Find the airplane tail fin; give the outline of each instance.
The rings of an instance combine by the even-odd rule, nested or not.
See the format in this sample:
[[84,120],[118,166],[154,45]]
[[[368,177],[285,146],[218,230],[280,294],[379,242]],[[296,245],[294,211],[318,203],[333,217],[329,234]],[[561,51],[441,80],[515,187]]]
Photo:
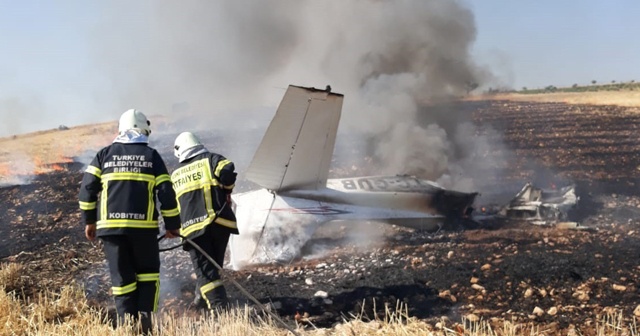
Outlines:
[[246,178],[265,188],[275,191],[279,191],[291,189],[317,189],[325,186],[333,153],[343,100],[343,94],[331,93],[329,87],[325,90],[290,85],[287,90],[260,144],[246,173]]

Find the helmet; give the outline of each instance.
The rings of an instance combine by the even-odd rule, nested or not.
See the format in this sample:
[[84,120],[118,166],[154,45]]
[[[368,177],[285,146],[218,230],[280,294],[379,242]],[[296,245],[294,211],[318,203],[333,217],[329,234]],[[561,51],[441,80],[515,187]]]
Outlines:
[[150,123],[146,117],[141,111],[134,109],[129,109],[122,114],[119,120],[119,132],[124,132],[128,130],[133,129],[137,130],[146,135],[151,134]]
[[200,140],[193,133],[189,132],[183,132],[176,137],[174,144],[174,154],[179,160],[182,154],[187,150],[194,147],[202,144]]

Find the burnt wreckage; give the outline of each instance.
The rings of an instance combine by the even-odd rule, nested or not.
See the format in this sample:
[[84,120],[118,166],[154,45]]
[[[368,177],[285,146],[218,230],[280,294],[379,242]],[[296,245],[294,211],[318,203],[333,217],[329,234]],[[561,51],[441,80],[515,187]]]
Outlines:
[[328,178],[342,106],[343,95],[325,90],[294,86],[289,86],[260,144],[246,173],[247,179],[259,185],[261,189],[232,195],[240,234],[232,236],[230,244],[232,266],[237,269],[247,264],[290,260],[298,256],[301,246],[311,238],[318,225],[331,221],[378,221],[410,226],[426,230],[438,230],[448,221],[469,217],[477,193],[465,193],[447,190],[433,182],[406,175],[388,176],[370,176],[335,179]]
[[543,189],[536,187],[531,183],[527,183],[516,195],[511,201],[498,212],[498,216],[506,218],[524,220],[531,222],[532,224],[545,225],[568,221],[568,213],[577,203],[579,199],[576,195],[574,185],[564,187],[556,189]]

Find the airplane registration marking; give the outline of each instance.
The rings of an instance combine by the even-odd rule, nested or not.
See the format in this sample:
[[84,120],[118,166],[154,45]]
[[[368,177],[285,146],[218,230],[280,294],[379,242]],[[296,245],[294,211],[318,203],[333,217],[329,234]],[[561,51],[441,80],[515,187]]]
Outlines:
[[328,206],[321,206],[319,207],[293,208],[272,208],[271,211],[282,212],[287,212],[293,214],[301,214],[322,215],[332,215],[347,214],[351,212],[332,208]]
[[419,189],[427,187],[433,187],[432,185],[421,180],[413,178],[385,179],[360,178],[356,179],[341,179],[342,187],[347,190],[362,190],[377,191],[375,190],[383,191],[397,188],[411,190]]

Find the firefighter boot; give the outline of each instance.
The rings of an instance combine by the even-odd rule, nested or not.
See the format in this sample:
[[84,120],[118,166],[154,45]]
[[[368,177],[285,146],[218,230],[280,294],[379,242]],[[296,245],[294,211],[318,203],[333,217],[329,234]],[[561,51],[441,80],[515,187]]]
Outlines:
[[213,290],[210,296],[208,296],[211,304],[211,309],[226,310],[229,308],[229,303],[225,287],[223,286],[219,286]]
[[152,335],[153,328],[152,325],[151,312],[140,312],[139,315],[140,331],[142,335]]
[[207,308],[207,304],[206,302],[200,293],[200,291],[196,289],[195,296],[193,301],[193,305],[196,309],[200,310],[205,309]]

